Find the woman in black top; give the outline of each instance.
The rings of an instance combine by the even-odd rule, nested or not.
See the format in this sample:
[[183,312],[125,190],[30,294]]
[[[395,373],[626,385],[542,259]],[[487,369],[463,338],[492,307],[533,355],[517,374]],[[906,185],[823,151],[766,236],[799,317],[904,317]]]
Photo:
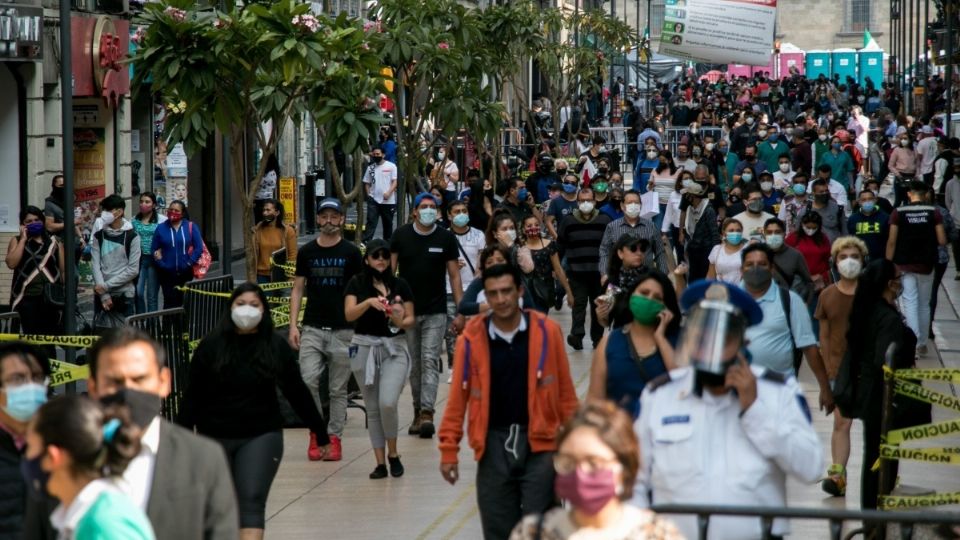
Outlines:
[[345,290],[345,317],[348,322],[355,322],[353,345],[357,351],[351,357],[351,368],[357,381],[361,387],[367,414],[368,431],[377,462],[375,470],[369,475],[372,480],[387,477],[387,468],[385,463],[388,459],[392,477],[400,477],[404,471],[397,451],[398,415],[397,406],[410,366],[410,357],[403,332],[414,324],[415,318],[412,290],[404,279],[395,277],[390,267],[391,256],[389,246],[384,240],[376,239],[367,243],[364,270],[349,281]]
[[244,283],[236,288],[230,297],[230,310],[211,333],[200,342],[193,356],[187,387],[178,423],[216,440],[223,446],[232,472],[240,516],[241,538],[262,538],[265,524],[265,505],[269,491],[283,455],[282,419],[276,391],[277,386],[323,447],[324,453],[330,449],[326,421],[319,412],[301,377],[297,354],[275,330],[265,294],[255,283]]

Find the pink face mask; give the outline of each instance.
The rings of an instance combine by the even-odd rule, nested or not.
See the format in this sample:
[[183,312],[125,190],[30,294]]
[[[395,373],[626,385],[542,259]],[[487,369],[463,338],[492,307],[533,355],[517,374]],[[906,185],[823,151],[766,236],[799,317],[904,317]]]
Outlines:
[[555,492],[560,498],[568,500],[574,507],[588,515],[595,515],[607,505],[617,494],[616,482],[613,470],[603,469],[590,473],[582,471],[578,466],[573,472],[564,474],[558,473],[555,478]]

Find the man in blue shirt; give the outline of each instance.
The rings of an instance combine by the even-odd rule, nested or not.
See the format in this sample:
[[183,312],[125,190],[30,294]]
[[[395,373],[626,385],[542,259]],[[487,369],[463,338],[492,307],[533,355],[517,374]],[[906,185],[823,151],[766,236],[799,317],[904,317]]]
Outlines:
[[638,157],[638,163],[634,173],[633,189],[638,191],[642,194],[646,192],[651,173],[658,167],[660,162],[659,153],[656,148],[652,146],[645,148]]
[[[770,247],[762,243],[754,243],[742,250],[742,262],[743,280],[741,285],[759,304],[763,313],[762,322],[747,328],[746,335],[752,364],[764,367],[787,376],[795,376],[799,367],[799,361],[794,359],[794,349],[802,351],[820,386],[820,407],[829,413],[833,408],[833,397],[824,363],[819,351],[817,340],[813,332],[811,319],[805,303],[799,295],[774,283],[772,274],[774,254]],[[780,296],[786,291],[790,296],[788,301]],[[785,308],[789,304],[789,314]]]
[[858,202],[858,209],[848,218],[847,231],[863,241],[867,246],[870,261],[884,258],[889,231],[889,215],[878,207],[876,194],[868,188],[859,193]]

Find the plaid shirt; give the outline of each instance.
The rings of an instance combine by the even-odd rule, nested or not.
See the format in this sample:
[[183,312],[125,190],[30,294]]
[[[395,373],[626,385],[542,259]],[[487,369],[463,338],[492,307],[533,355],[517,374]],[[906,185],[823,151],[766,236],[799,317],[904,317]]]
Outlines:
[[639,218],[637,225],[631,226],[625,217],[613,221],[607,225],[601,243],[599,253],[600,257],[599,264],[601,274],[606,275],[609,267],[609,258],[618,239],[627,234],[648,240],[650,247],[646,254],[644,266],[659,269],[662,273],[668,274],[667,262],[660,234],[652,221],[645,218]]

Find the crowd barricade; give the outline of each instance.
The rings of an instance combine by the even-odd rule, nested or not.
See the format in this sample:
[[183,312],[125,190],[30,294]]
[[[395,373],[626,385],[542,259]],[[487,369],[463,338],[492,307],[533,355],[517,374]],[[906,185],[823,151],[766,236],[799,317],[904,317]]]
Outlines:
[[[661,143],[663,147],[669,149],[676,158],[677,148],[680,143],[687,134],[689,130],[688,126],[674,127],[666,128],[661,137]],[[722,137],[722,127],[707,126],[701,127],[698,135],[702,138],[708,136],[712,136],[716,142]]]
[[16,312],[0,313],[0,333],[5,334],[19,334],[21,326],[20,325],[20,315]]
[[203,338],[214,328],[228,308],[230,294],[234,288],[234,281],[232,275],[223,276],[191,281],[185,284],[184,289],[190,290],[188,295],[185,291],[183,306],[186,313],[186,331],[189,336],[189,340],[197,340]]
[[876,510],[844,510],[836,509],[746,506],[702,505],[670,504],[668,505],[654,505],[651,509],[658,514],[667,516],[674,515],[697,515],[698,539],[707,540],[710,520],[714,516],[758,517],[761,527],[761,539],[768,540],[775,538],[772,533],[773,521],[778,518],[797,520],[810,520],[827,521],[829,525],[829,536],[830,540],[850,539],[865,533],[862,528],[851,530],[843,537],[843,526],[845,522],[865,522],[886,527],[893,524],[898,525],[900,538],[907,539],[912,538],[917,525],[940,526],[960,524],[960,513],[932,512],[892,512]]
[[619,170],[621,171],[632,170],[632,164],[623,163],[627,159],[630,142],[628,132],[629,128],[622,126],[616,126],[612,127],[589,127],[591,136],[600,135],[606,140],[605,146],[614,157],[616,162],[611,164],[611,170],[615,171]]
[[166,419],[173,421],[179,412],[189,376],[189,365],[191,354],[191,347],[187,335],[187,315],[184,308],[174,308],[127,317],[127,324],[143,331],[149,335],[161,345],[166,350],[166,363],[171,373],[171,392],[164,401],[162,413]]

